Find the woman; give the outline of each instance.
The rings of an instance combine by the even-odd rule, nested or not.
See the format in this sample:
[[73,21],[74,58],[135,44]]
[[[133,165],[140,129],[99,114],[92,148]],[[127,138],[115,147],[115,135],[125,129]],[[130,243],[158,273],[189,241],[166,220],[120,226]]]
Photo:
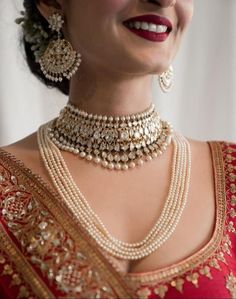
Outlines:
[[0,149],[1,253],[0,259],[1,275],[0,282],[1,298],[217,298],[234,298],[236,294],[235,220],[236,190],[236,145],[223,142],[201,142],[187,139],[172,129],[170,124],[162,120],[152,103],[151,82],[153,75],[158,75],[160,86],[166,93],[171,87],[172,70],[171,65],[193,13],[193,0],[101,0],[97,1],[69,0],[39,1],[24,0],[25,13],[17,22],[22,24],[27,61],[33,73],[48,85],[56,87],[69,96],[68,103],[57,118],[44,125],[35,133],[18,142]]

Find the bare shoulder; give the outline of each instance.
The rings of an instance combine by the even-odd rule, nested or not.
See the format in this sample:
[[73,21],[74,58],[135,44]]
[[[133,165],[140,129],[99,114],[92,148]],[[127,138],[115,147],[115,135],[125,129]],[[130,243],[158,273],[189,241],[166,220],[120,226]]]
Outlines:
[[1,148],[7,151],[18,150],[16,151],[27,150],[32,150],[36,148],[37,146],[37,133],[35,132],[31,134],[20,140],[16,142]]
[[31,165],[39,161],[39,152],[37,142],[37,133],[35,132],[30,135],[14,143],[4,147],[2,147],[2,149],[9,153],[13,155],[19,160],[23,161],[26,165]]
[[205,157],[209,157],[211,156],[209,142],[207,141],[203,141],[187,138],[190,144],[193,157],[193,158],[197,158],[198,157],[200,159]]
[[202,141],[190,139],[188,139],[189,142],[191,147],[192,159],[192,170],[193,176],[198,180],[194,179],[195,183],[199,182],[199,188],[201,183],[202,182],[207,182],[207,181],[212,184],[213,176],[213,163],[211,150],[208,142],[206,141]]

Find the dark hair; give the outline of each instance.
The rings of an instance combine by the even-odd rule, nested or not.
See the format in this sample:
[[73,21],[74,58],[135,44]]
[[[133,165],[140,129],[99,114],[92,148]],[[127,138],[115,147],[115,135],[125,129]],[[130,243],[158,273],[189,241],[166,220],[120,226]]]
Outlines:
[[[42,82],[47,86],[50,87],[54,87],[60,90],[63,94],[68,95],[69,93],[69,80],[65,78],[64,78],[62,82],[55,82],[51,81],[45,77],[42,71],[41,71],[39,63],[37,63],[34,55],[34,51],[31,49],[32,45],[32,44],[26,41],[25,36],[23,36],[23,43],[26,55],[26,60],[29,67],[32,73]],[[23,5],[27,14],[28,18],[30,18],[31,22],[39,24],[43,27],[44,31],[48,32],[48,34],[50,29],[49,29],[47,21],[44,18],[39,11],[36,4],[37,4],[38,0],[24,0]]]

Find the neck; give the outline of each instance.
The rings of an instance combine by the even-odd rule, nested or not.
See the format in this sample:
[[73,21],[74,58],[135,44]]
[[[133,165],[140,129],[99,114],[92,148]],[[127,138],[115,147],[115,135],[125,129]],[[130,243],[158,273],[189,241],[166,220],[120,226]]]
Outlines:
[[116,74],[107,72],[99,72],[99,74],[93,70],[89,70],[88,66],[84,67],[81,65],[77,74],[72,78],[70,86],[69,102],[82,110],[95,114],[109,115],[113,116],[134,114],[139,113],[147,109],[153,101],[152,96],[152,79],[151,75],[136,76],[130,75],[125,77],[124,74]]

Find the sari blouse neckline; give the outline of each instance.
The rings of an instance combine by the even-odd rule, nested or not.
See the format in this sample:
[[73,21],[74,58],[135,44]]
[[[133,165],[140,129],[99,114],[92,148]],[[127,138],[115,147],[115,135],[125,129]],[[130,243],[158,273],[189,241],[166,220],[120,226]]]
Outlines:
[[[226,187],[226,183],[225,179],[226,175],[225,169],[229,167],[231,161],[228,157],[228,151],[224,152],[224,146],[226,149],[226,143],[221,143],[212,141],[208,143],[211,149],[212,159],[213,163],[215,192],[215,207],[216,215],[213,233],[209,241],[201,248],[191,255],[174,264],[158,269],[144,272],[120,273],[120,275],[124,277],[124,279],[132,284],[141,283],[143,284],[155,282],[154,283],[172,281],[174,285],[174,279],[177,275],[182,276],[186,274],[187,280],[197,284],[198,277],[192,273],[192,269],[198,269],[202,275],[209,276],[211,268],[220,269],[219,261],[224,262],[224,253],[229,252],[229,241],[228,243],[230,227],[233,232],[232,221],[226,219],[231,207],[227,202],[231,199],[227,200]],[[42,191],[47,193],[50,198],[56,198],[60,203],[61,201],[60,195],[56,193],[51,186],[44,181],[41,176],[31,171],[22,161],[18,159],[12,154],[0,148],[0,157],[7,158],[6,160],[15,165],[31,178],[39,187]]]

